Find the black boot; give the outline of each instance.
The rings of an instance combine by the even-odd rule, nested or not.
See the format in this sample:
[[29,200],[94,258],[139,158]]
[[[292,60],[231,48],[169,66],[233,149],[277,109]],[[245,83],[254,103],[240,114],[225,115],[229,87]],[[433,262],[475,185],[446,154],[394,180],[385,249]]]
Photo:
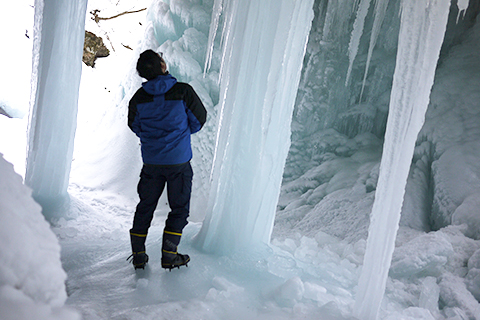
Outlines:
[[132,254],[127,260],[131,258],[131,262],[133,263],[135,269],[140,269],[138,268],[144,269],[146,264],[148,261],[148,256],[145,249],[145,243],[147,234],[134,233],[130,229],[130,235],[132,250]]
[[162,268],[169,269],[178,268],[183,265],[187,266],[188,262],[190,261],[190,257],[187,255],[177,253],[177,248],[181,238],[182,233],[164,230],[163,236],[162,253],[162,257],[161,261],[162,265]]

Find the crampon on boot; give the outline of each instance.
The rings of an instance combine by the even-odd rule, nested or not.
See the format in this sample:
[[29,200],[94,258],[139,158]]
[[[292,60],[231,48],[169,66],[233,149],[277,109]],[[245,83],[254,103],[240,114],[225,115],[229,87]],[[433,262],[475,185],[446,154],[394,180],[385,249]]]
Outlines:
[[134,266],[135,269],[144,269],[146,264],[148,263],[148,259],[149,259],[148,255],[144,252],[139,252],[141,253],[132,253],[132,255],[127,258],[127,261],[132,262]]
[[175,268],[179,268],[184,265],[188,267],[188,262],[190,261],[190,257],[187,255],[177,253],[177,248],[181,238],[182,234],[181,232],[168,230],[164,230],[162,248],[162,257],[161,261],[162,265],[162,268],[171,270]]
[[[126,260],[133,263],[135,269],[144,269],[146,264],[148,261],[148,256],[146,253],[145,244],[147,233],[145,232],[134,232],[132,228],[130,231],[130,235],[132,250],[132,255]],[[131,259],[131,261],[128,260]]]
[[174,255],[174,257],[164,255],[161,260],[162,268],[167,269],[170,271],[175,268],[180,268],[180,266],[184,266],[188,267],[188,262],[190,261],[190,257],[188,255],[180,254],[178,254],[178,253]]

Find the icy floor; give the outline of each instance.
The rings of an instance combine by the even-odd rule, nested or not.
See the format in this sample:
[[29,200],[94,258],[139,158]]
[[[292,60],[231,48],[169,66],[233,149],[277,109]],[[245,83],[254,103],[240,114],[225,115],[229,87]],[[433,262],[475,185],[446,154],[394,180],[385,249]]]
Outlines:
[[[160,267],[161,238],[167,207],[161,204],[152,224],[147,242],[147,252],[151,258],[145,270],[136,270],[125,260],[131,253],[128,232],[136,203],[99,189],[86,189],[73,184],[69,190],[72,197],[72,205],[67,219],[61,219],[54,229],[62,247],[62,264],[68,275],[67,285],[68,299],[66,304],[81,312],[84,320],[109,319],[169,319],[173,317],[187,319],[320,319],[335,320],[354,319],[351,314],[365,249],[365,239],[351,244],[320,232],[311,238],[294,232],[286,238],[273,238],[271,247],[259,247],[247,252],[235,252],[228,256],[220,256],[199,251],[195,246],[195,236],[200,229],[201,223],[190,223],[185,229],[179,251],[191,255],[190,266],[168,272]],[[475,264],[480,264],[480,243],[464,236],[464,227],[456,226],[429,233],[425,233],[408,229],[400,229],[385,296],[380,314],[380,319],[396,320],[401,319],[478,319],[480,312],[479,304],[467,289],[475,286]]]
[[[192,260],[188,267],[167,272],[160,267],[161,238],[165,216],[161,212],[154,219],[147,242],[147,252],[151,258],[145,270],[136,270],[125,260],[131,253],[128,235],[134,207],[133,203],[119,205],[119,200],[113,196],[71,186],[73,204],[70,214],[74,219],[60,221],[54,231],[60,239],[63,265],[68,275],[67,286],[68,297],[67,304],[82,312],[85,320],[102,319],[169,319],[173,317],[187,319],[320,319],[346,319],[341,312],[348,314],[354,301],[352,290],[356,284],[359,273],[359,267],[348,259],[359,259],[353,246],[349,247],[324,234],[319,234],[317,239],[302,238],[295,240],[274,241],[277,245],[270,248],[255,248],[250,252],[238,252],[229,256],[218,256],[197,251],[194,238],[200,227],[200,223],[191,223],[185,228],[180,250],[190,255]],[[348,254],[347,258],[340,256],[339,251]],[[323,250],[318,248],[323,242]],[[356,252],[361,254],[362,248]]]

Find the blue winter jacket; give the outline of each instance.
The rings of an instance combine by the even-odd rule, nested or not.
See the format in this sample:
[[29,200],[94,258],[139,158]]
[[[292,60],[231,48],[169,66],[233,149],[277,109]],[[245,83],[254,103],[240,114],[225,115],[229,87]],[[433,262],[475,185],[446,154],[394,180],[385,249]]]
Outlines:
[[167,74],[143,83],[132,98],[129,103],[128,124],[131,129],[140,139],[143,163],[153,165],[174,165],[188,162],[192,157],[190,135],[200,130],[205,123],[207,113],[201,101],[193,89],[189,84],[178,82],[171,74]]

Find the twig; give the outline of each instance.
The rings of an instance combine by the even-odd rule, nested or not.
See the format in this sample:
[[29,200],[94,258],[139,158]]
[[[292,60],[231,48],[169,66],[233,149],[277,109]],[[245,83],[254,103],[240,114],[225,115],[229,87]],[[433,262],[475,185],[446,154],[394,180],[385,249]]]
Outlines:
[[95,16],[92,19],[97,23],[101,20],[108,20],[116,18],[123,15],[133,13],[137,13],[145,10],[148,8],[143,8],[138,10],[132,11],[126,11],[118,14],[111,17],[106,17],[106,18],[97,16],[99,11],[100,13],[100,10],[95,10],[91,11],[91,14]]

